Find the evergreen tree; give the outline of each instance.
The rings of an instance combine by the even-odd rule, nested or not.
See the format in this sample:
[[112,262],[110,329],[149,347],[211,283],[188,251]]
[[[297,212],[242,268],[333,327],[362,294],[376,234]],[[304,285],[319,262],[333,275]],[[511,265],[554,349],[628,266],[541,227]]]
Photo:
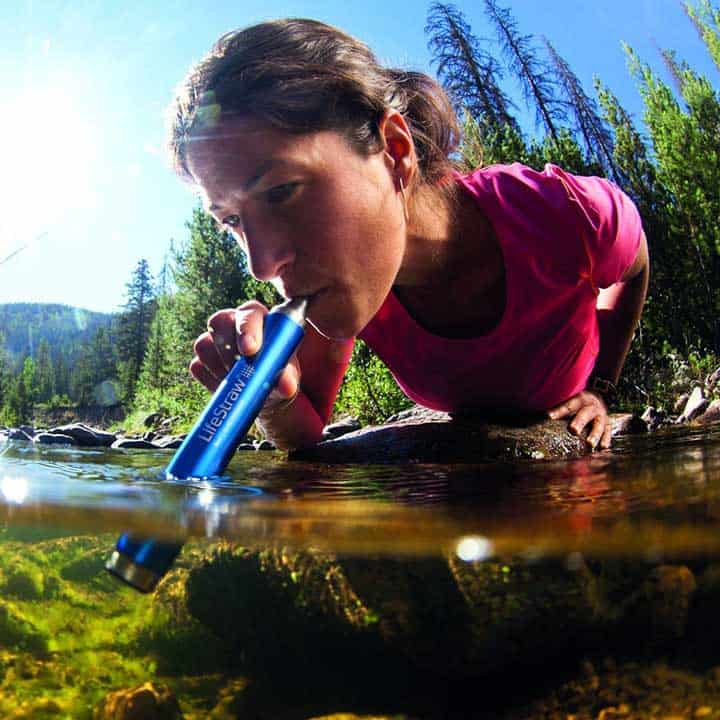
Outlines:
[[707,79],[696,74],[683,63],[674,62],[685,107],[681,106],[668,85],[661,81],[651,69],[640,61],[630,48],[626,48],[632,71],[639,83],[645,106],[644,120],[649,129],[658,181],[665,189],[671,202],[667,208],[670,231],[677,242],[686,246],[677,259],[683,267],[685,282],[694,287],[694,313],[686,319],[695,336],[695,346],[720,351],[720,325],[717,320],[720,309],[720,230],[716,219],[720,216],[720,143],[720,98]]
[[597,102],[586,94],[581,83],[568,64],[559,54],[547,38],[543,38],[555,75],[557,84],[565,94],[567,105],[575,117],[575,131],[582,138],[587,156],[592,161],[596,162],[604,174],[618,181],[620,178],[613,159],[613,142],[610,130],[600,115]]
[[470,27],[459,10],[450,4],[434,2],[430,5],[425,31],[428,36],[428,47],[439,78],[452,99],[460,118],[467,111],[483,131],[509,126],[518,129],[517,122],[511,114],[512,103],[501,88],[502,70],[492,54],[482,49],[480,42],[473,34]]
[[3,333],[0,331],[0,414],[6,402],[12,378],[9,360],[5,346],[5,339]]
[[187,224],[190,234],[189,243],[175,251],[173,262],[173,279],[177,289],[174,307],[181,332],[181,341],[191,343],[206,327],[208,317],[221,308],[234,307],[240,303],[255,297],[266,302],[272,294],[263,283],[259,283],[250,276],[244,254],[231,234],[220,229],[214,219],[200,208],[194,208],[191,221]]
[[528,106],[535,108],[538,121],[555,141],[559,141],[559,127],[556,122],[565,118],[565,105],[556,96],[556,87],[550,70],[541,60],[532,44],[532,35],[521,35],[509,9],[500,7],[495,0],[483,0],[486,14],[495,27],[500,45],[508,63],[509,68],[519,82],[523,95]]
[[39,343],[36,360],[37,370],[36,376],[37,380],[37,398],[38,402],[45,403],[49,402],[56,393],[56,384],[55,369],[52,361],[49,344],[44,337]]
[[689,2],[684,3],[684,8],[690,19],[693,23],[701,39],[706,46],[713,61],[718,69],[720,69],[720,8],[714,6],[707,0],[701,0],[698,4],[694,5]]
[[152,320],[156,306],[152,275],[147,260],[141,259],[133,272],[131,279],[126,286],[126,294],[127,300],[118,321],[118,366],[123,398],[127,401],[132,400],[146,349]]

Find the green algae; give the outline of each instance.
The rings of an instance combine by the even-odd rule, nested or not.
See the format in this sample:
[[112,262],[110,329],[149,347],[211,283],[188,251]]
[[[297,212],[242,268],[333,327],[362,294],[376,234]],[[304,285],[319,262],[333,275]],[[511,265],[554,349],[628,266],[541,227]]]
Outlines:
[[[107,575],[103,565],[117,538],[112,534],[14,539],[0,542],[0,718],[102,719],[99,708],[118,707],[123,693],[151,682],[177,699],[185,720],[225,720],[247,716],[297,720],[313,718],[460,718],[481,687],[483,705],[472,717],[586,718],[623,716],[646,717],[652,706],[694,712],[708,707],[720,717],[720,675],[710,667],[720,630],[716,610],[720,596],[720,570],[713,564],[651,566],[640,562],[577,562],[570,569],[562,562],[526,562],[510,557],[466,564],[455,558],[359,558],[283,548],[252,548],[200,541],[190,542],[152,596],[140,595]],[[583,656],[604,651],[641,659],[623,673],[598,670],[586,678],[581,663]],[[512,678],[518,667],[535,668],[523,686],[524,697],[503,698],[499,678]],[[682,663],[678,668],[658,669],[658,653]],[[670,696],[674,687],[686,698]],[[647,697],[636,696],[645,685]]]

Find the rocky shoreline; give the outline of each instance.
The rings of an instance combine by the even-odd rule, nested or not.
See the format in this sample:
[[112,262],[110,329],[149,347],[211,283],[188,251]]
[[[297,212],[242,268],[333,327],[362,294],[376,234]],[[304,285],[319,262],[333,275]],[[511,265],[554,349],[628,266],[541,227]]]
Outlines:
[[[348,418],[327,426],[322,442],[291,454],[292,459],[332,463],[441,462],[475,462],[484,460],[562,458],[586,454],[589,450],[583,439],[571,435],[564,420],[553,421],[544,417],[496,418],[471,414],[453,415],[416,406],[389,418],[383,425],[361,427],[356,419]],[[0,441],[19,441],[41,445],[60,444],[84,447],[102,447],[121,450],[167,450],[179,447],[185,436],[173,434],[171,429],[176,420],[156,412],[147,416],[144,423],[148,430],[142,434],[113,433],[78,422],[43,429],[27,425],[16,428],[0,427]],[[708,425],[720,421],[720,400],[712,398],[720,381],[720,368],[706,378],[703,385],[695,385],[690,392],[679,395],[671,413],[648,405],[643,414],[612,413],[613,435],[642,434],[677,425]],[[241,451],[273,450],[273,444],[266,440],[245,441],[237,448]]]

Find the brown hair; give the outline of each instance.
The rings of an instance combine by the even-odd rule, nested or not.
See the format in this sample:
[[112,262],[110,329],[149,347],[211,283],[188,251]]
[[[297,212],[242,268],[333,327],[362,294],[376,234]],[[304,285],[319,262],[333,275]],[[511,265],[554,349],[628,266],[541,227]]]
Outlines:
[[403,114],[412,134],[422,182],[434,184],[448,173],[452,165],[449,156],[456,148],[459,136],[457,120],[449,99],[438,83],[425,74],[382,67],[366,44],[331,26],[310,19],[285,19],[258,24],[222,35],[208,55],[193,68],[183,82],[171,107],[169,146],[176,172],[191,180],[186,163],[187,142],[204,124],[214,122],[222,113],[231,113],[260,119],[279,129],[294,133],[333,130],[341,132],[356,150],[365,155],[382,150],[383,143],[379,130],[379,122],[386,110],[392,108]]

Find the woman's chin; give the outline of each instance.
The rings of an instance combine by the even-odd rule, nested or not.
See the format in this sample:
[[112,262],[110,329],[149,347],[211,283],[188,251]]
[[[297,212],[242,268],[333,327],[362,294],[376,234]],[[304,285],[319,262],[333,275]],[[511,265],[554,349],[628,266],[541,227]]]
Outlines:
[[353,339],[360,332],[362,328],[356,330],[352,327],[348,326],[342,326],[336,322],[328,323],[321,321],[317,321],[312,317],[308,317],[309,324],[322,336],[329,340],[338,341],[343,341]]

